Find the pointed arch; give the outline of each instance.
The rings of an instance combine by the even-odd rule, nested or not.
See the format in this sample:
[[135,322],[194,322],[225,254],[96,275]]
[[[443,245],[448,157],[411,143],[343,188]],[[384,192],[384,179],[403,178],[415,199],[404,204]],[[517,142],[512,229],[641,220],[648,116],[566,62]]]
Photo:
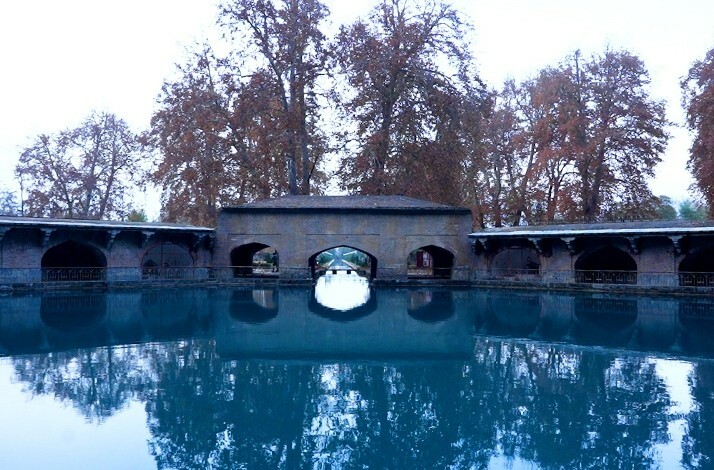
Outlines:
[[428,278],[451,279],[454,261],[454,254],[447,249],[434,245],[426,245],[418,248],[409,253],[407,260],[407,265],[408,277],[413,278]]
[[689,287],[710,287],[714,286],[714,247],[706,247],[690,253],[681,261],[678,268],[679,280],[679,285]]
[[230,262],[233,269],[233,273],[234,277],[278,276],[279,272],[279,254],[277,250],[269,245],[257,242],[252,242],[233,248],[230,253]]
[[607,245],[583,254],[578,258],[574,265],[576,282],[580,283],[601,284],[637,284],[637,273],[638,269],[636,261],[626,252],[610,245]]
[[319,257],[325,253],[331,252],[337,249],[345,249],[357,252],[366,256],[368,260],[368,265],[366,269],[360,269],[360,266],[356,266],[348,260],[347,262],[347,266],[354,266],[356,271],[363,275],[368,275],[372,279],[376,278],[377,272],[378,259],[370,253],[362,249],[355,246],[345,245],[337,245],[319,251],[315,253],[308,258],[308,264],[310,268],[310,273],[313,278],[318,277],[324,273],[325,269],[324,265],[321,265]]
[[106,279],[107,258],[101,250],[89,244],[69,240],[56,245],[48,249],[41,258],[42,275],[43,281],[100,281]]
[[161,278],[176,279],[186,277],[186,268],[192,268],[195,264],[195,260],[188,248],[171,242],[162,242],[150,247],[145,251],[141,261],[142,275],[143,279],[152,278]]

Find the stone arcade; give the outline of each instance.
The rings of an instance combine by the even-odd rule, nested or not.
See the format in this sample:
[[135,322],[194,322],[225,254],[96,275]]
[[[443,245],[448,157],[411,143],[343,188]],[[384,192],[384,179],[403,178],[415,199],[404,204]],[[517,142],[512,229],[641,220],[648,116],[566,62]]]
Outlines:
[[427,253],[433,265],[434,278],[444,281],[483,283],[530,283],[550,286],[597,285],[633,285],[638,287],[708,291],[714,288],[714,225],[680,221],[494,228],[472,232],[470,210],[398,196],[289,196],[222,209],[216,229],[185,225],[13,217],[0,217],[0,287],[39,287],[53,283],[83,281],[108,285],[189,280],[225,282],[254,277],[251,265],[254,254],[266,248],[273,250],[280,265],[272,277],[285,281],[309,281],[314,277],[317,254],[334,247],[350,247],[369,256],[372,280],[403,283],[408,277],[408,258],[415,252]]

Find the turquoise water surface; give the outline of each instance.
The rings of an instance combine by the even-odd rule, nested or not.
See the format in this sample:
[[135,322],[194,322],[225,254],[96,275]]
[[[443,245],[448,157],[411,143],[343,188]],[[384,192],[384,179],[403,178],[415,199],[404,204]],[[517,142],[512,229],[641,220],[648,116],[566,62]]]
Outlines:
[[50,294],[0,297],[0,468],[106,469],[305,468],[550,468],[714,468],[714,301],[707,299],[614,296],[498,290],[374,289],[353,282],[341,287],[323,283],[317,290],[292,288],[220,288]]

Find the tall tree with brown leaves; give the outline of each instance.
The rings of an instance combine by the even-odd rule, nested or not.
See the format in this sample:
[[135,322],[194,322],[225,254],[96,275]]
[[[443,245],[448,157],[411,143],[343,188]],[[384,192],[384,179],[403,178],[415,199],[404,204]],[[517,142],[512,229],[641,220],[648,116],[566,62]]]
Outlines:
[[372,12],[368,21],[359,20],[350,26],[342,28],[336,43],[336,59],[348,85],[344,98],[344,114],[354,119],[358,145],[356,151],[343,159],[341,169],[343,188],[365,194],[405,194],[445,202],[459,202],[458,188],[463,181],[463,142],[460,137],[467,114],[477,111],[483,102],[483,90],[473,67],[464,36],[462,19],[454,8],[442,1],[382,0]]
[[22,151],[15,173],[27,189],[27,197],[23,203],[25,215],[91,219],[122,218],[127,210],[127,190],[138,174],[138,140],[123,120],[110,113],[92,113],[80,126],[52,135],[43,134],[36,137],[33,143]]
[[702,61],[695,61],[681,85],[683,92],[683,103],[687,113],[687,124],[694,135],[694,139],[690,152],[688,166],[694,177],[696,186],[702,193],[708,204],[710,218],[714,216],[714,49],[710,49]]
[[[500,162],[500,180],[493,170],[489,175],[502,195],[498,203],[491,206],[500,213],[493,215],[493,224],[549,223],[557,220],[580,221],[643,218],[656,216],[658,202],[647,186],[647,179],[653,175],[654,167],[660,160],[668,138],[663,104],[649,97],[649,80],[643,64],[637,57],[625,51],[607,51],[584,62],[578,53],[558,66],[544,69],[534,78],[518,84],[508,82],[496,100],[496,106],[486,127],[497,133],[508,131],[507,142],[503,133],[498,146],[484,146],[486,162]],[[510,116],[508,125],[504,127],[503,116]],[[487,131],[486,143],[493,142]]]
[[158,153],[158,162],[149,176],[150,181],[162,188],[162,219],[173,222],[188,222],[200,225],[213,225],[220,207],[239,202],[244,195],[246,174],[230,145],[230,104],[228,94],[220,76],[220,64],[207,46],[191,54],[187,64],[179,67],[179,77],[176,81],[164,83],[159,100],[159,109],[153,114],[150,131],[143,137],[144,143]]
[[320,116],[317,100],[318,79],[326,73],[327,51],[324,44],[326,38],[319,28],[330,12],[320,0],[228,0],[223,3],[219,22],[231,33],[236,45],[235,51],[243,65],[235,71],[238,75],[252,77],[250,81],[260,83],[262,95],[271,105],[266,116],[279,132],[271,140],[271,148],[279,150],[282,157],[290,194],[310,194],[317,169],[325,153],[322,134],[317,126]]
[[649,94],[649,76],[643,62],[636,56],[626,51],[608,51],[603,54],[594,56],[581,66],[578,53],[563,70],[570,76],[574,85],[574,101],[579,118],[568,132],[575,145],[576,155],[576,167],[580,192],[581,216],[584,221],[592,221],[623,204],[640,205],[652,200],[653,196],[647,185],[647,178],[654,176],[654,169],[665,149],[668,138],[664,102],[652,100]]

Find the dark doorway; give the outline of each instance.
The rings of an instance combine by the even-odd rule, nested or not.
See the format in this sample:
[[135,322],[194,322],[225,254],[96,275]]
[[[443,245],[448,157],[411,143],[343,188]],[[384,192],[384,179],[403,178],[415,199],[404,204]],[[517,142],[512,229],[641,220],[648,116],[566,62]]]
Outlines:
[[575,272],[576,282],[582,283],[599,284],[637,284],[637,265],[634,259],[630,255],[619,249],[612,246],[606,246],[582,255],[575,263]]
[[691,287],[710,287],[714,286],[714,247],[710,247],[701,249],[687,255],[681,262],[679,266],[679,285]]
[[491,263],[491,270],[494,275],[498,277],[513,277],[527,275],[538,275],[540,271],[539,256],[535,249],[520,247],[511,247],[500,251],[495,255]]
[[407,260],[407,270],[409,278],[429,278],[450,279],[452,275],[454,256],[451,252],[443,248],[431,245],[416,249],[410,253]]
[[141,262],[143,278],[148,279],[152,278],[171,279],[178,279],[192,277],[194,264],[194,260],[188,249],[174,243],[168,242],[164,242],[149,248],[144,255]]
[[100,250],[90,245],[72,241],[66,241],[47,250],[41,260],[42,275],[43,281],[100,281],[106,279],[106,258]]
[[273,277],[279,275],[279,254],[275,249],[267,245],[259,243],[250,243],[235,248],[231,251],[230,260],[234,277]]

